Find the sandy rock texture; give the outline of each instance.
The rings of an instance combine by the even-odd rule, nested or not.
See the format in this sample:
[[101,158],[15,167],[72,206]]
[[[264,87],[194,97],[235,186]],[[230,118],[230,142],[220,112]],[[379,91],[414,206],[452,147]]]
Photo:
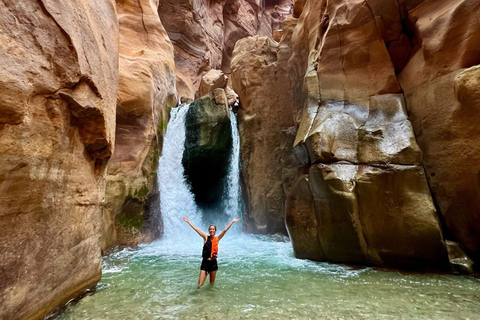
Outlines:
[[115,150],[108,164],[105,206],[103,211],[104,223],[102,235],[102,249],[105,250],[115,245],[122,244],[130,245],[149,240],[158,235],[156,219],[158,219],[158,189],[156,185],[156,173],[163,135],[167,125],[170,108],[176,104],[175,73],[173,47],[157,13],[158,2],[143,0],[139,1],[116,1],[119,29],[119,83],[117,103]]
[[0,3],[0,101],[0,249],[0,317],[6,319],[40,319],[56,307],[95,285],[101,277],[100,233],[102,200],[105,190],[105,166],[114,149],[115,137],[115,119],[118,77],[118,29],[114,2],[109,0],[43,1],[4,1]]
[[177,89],[180,97],[184,97],[193,100],[203,75],[211,69],[215,69],[230,73],[230,65],[231,55],[235,44],[239,39],[249,36],[259,35],[272,36],[272,28],[279,28],[283,19],[291,12],[292,0],[271,0],[267,1],[259,0],[224,0],[218,1],[196,0],[161,0],[158,11],[162,22],[175,48],[175,62],[177,73]]
[[[232,80],[234,89],[240,95],[239,123],[242,134],[243,172],[248,196],[251,200],[249,214],[257,220],[251,225],[261,225],[259,221],[271,221],[264,226],[268,231],[276,229],[275,218],[281,220],[284,213],[297,257],[321,260],[358,262],[398,266],[431,266],[446,267],[448,262],[444,236],[459,242],[471,257],[478,257],[478,208],[480,204],[477,161],[475,114],[479,99],[478,86],[478,2],[469,0],[447,1],[384,1],[364,0],[310,1],[296,1],[292,15],[284,19],[282,31],[274,36],[280,42],[268,41],[258,45],[259,38],[248,38],[237,42],[232,63]],[[286,146],[297,162],[286,161],[279,149],[281,144],[269,143],[289,126],[293,127],[294,144]],[[288,186],[278,203],[285,203],[286,207],[271,205],[266,190],[274,190],[274,184]],[[294,166],[299,172],[293,185],[278,172],[295,172]],[[289,120],[280,126],[279,118]]]

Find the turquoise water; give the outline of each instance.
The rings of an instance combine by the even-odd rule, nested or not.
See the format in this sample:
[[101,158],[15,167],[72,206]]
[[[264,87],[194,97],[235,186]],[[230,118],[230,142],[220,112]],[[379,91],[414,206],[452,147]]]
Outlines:
[[219,269],[215,286],[210,286],[207,282],[201,290],[196,289],[201,258],[202,239],[191,240],[161,241],[135,249],[125,249],[115,252],[104,259],[104,274],[95,294],[84,298],[77,304],[68,308],[59,319],[276,319],[480,319],[480,283],[478,279],[454,275],[424,274],[401,274],[397,272],[384,272],[371,269],[351,270],[337,265],[294,259],[290,242],[283,238],[274,239],[262,236],[226,234],[219,247]]

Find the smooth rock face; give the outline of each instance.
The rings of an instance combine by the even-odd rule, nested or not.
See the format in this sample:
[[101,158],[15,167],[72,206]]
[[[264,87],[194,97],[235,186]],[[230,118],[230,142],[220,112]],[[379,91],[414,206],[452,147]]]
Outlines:
[[424,153],[424,162],[432,193],[452,237],[459,242],[473,259],[478,261],[480,257],[480,151],[480,128],[476,120],[480,107],[480,93],[478,85],[479,67],[474,67],[444,76],[406,92],[407,103],[412,116],[412,123],[417,132],[417,140]]
[[211,93],[191,103],[185,121],[186,132],[185,147],[182,161],[185,171],[185,175],[190,183],[192,192],[195,196],[196,202],[200,204],[213,204],[221,198],[224,188],[224,179],[228,173],[229,163],[232,146],[232,136],[230,120],[230,115],[224,90],[222,89],[216,89]]
[[268,1],[268,6],[264,6],[264,0],[228,0],[218,1],[196,0],[160,0],[158,12],[162,22],[175,48],[175,60],[177,79],[177,89],[180,97],[185,97],[193,100],[203,75],[211,69],[215,69],[230,73],[230,60],[235,43],[242,38],[255,35],[272,36],[272,28],[279,28],[279,23],[291,12],[292,0],[278,0]]
[[53,309],[95,285],[101,277],[101,253],[100,249],[101,203],[105,191],[104,182],[105,165],[113,150],[115,134],[115,116],[118,76],[118,28],[115,12],[115,2],[107,0],[83,1],[7,1],[0,6],[0,65],[0,204],[0,269],[2,273],[0,284],[0,317],[6,319],[41,319]]
[[153,208],[149,208],[152,199],[158,190],[155,186],[157,165],[161,147],[162,136],[166,128],[170,108],[176,104],[176,99],[173,48],[159,18],[156,5],[150,1],[143,0],[139,1],[118,1],[116,5],[120,30],[119,41],[119,84],[117,105],[115,150],[108,164],[103,227],[102,238],[102,249],[105,250],[115,245],[122,244],[130,245],[151,239],[158,231],[154,222],[147,217],[148,212],[159,212]]
[[408,107],[419,145],[424,154],[424,162],[433,197],[436,202],[446,224],[449,237],[462,245],[468,255],[476,261],[480,261],[480,143],[480,131],[477,119],[480,108],[479,71],[480,55],[480,2],[472,0],[456,1],[427,1],[408,12],[415,31],[413,41],[418,44],[410,60],[399,75],[399,81],[404,89]]
[[[286,179],[293,166],[289,165],[295,160],[289,160],[283,154],[293,154],[293,136],[289,137],[287,131],[295,124],[292,116],[291,91],[288,87],[288,81],[282,82],[289,77],[282,68],[286,64],[277,60],[277,44],[272,40],[266,37],[254,37],[240,40],[236,45],[232,62],[232,81],[234,90],[238,93],[241,103],[238,113],[241,148],[242,172],[246,187],[245,200],[247,207],[245,228],[249,231],[260,233],[273,233],[280,232],[285,233],[284,218],[285,198],[293,179]],[[282,165],[282,159],[287,160],[286,164]]]
[[292,192],[288,196],[286,203],[286,222],[289,226],[289,232],[291,237],[297,239],[302,239],[292,243],[296,257],[301,258],[306,258],[319,261],[326,260],[322,250],[318,237],[318,228],[313,198],[309,183],[309,177],[306,175],[302,175],[297,180],[292,188]]
[[[339,262],[358,262],[382,265],[409,267],[428,266],[436,268],[444,268],[448,265],[447,254],[442,239],[442,235],[434,207],[429,194],[423,169],[419,166],[393,165],[375,167],[364,165],[359,166],[341,162],[336,164],[327,165],[321,164],[310,167],[309,180],[315,203],[317,231],[325,260]],[[291,228],[287,221],[287,227]]]

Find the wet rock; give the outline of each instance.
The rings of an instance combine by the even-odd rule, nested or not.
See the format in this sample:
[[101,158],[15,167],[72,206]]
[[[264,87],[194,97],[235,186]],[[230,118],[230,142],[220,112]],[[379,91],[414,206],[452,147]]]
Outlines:
[[[302,229],[307,235],[312,233],[309,228],[316,224],[318,238],[321,248],[317,253],[323,255],[325,260],[339,262],[357,262],[379,265],[422,268],[427,267],[438,269],[446,269],[448,265],[447,253],[435,209],[428,188],[422,166],[396,165],[375,167],[366,165],[356,165],[340,162],[333,164],[320,164],[312,166],[309,171],[308,182],[313,197],[315,209],[315,219],[306,217],[306,221],[311,221]],[[295,249],[304,247],[305,251],[295,250],[296,255],[313,259],[319,258],[309,249],[305,235],[297,228],[293,233],[289,230],[299,223],[287,218],[287,226]],[[287,206],[287,217],[300,215],[305,216],[305,208],[312,204],[307,192],[295,184],[286,203],[294,202],[296,193],[304,194],[305,203],[300,206]],[[316,242],[311,242],[311,246],[316,246]]]
[[191,103],[186,118],[186,133],[185,148],[182,162],[185,170],[185,174],[190,184],[197,203],[204,204],[213,204],[221,198],[224,188],[224,179],[228,173],[229,163],[232,144],[232,137],[229,111],[225,94],[224,89],[215,89],[214,92],[207,95]]
[[288,227],[288,232],[291,239],[296,239],[292,244],[296,258],[305,258],[323,262],[324,258],[318,237],[318,230],[315,210],[314,206],[313,197],[309,184],[309,179],[307,175],[303,175],[297,179],[288,196],[286,203],[286,215],[285,220]]
[[466,255],[464,251],[458,243],[453,241],[445,240],[448,252],[450,264],[453,272],[465,274],[473,274],[473,261]]

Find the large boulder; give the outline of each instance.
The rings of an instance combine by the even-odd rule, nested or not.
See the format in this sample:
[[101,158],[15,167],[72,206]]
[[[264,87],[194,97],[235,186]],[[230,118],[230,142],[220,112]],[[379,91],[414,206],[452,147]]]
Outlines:
[[232,148],[232,136],[230,118],[230,114],[225,93],[223,89],[215,89],[213,92],[191,103],[185,121],[186,135],[184,152],[182,161],[187,179],[190,183],[196,202],[200,204],[212,204],[218,201],[222,196],[224,189],[224,180],[227,175],[230,162],[230,156]]
[[[313,253],[305,241],[305,235],[298,230],[292,234],[291,229],[299,229],[290,217],[304,215],[304,210],[289,206],[286,213],[286,221],[296,256],[318,260],[319,253],[326,261],[359,263],[403,267],[447,269],[448,257],[440,225],[421,162],[421,153],[416,143],[412,128],[407,118],[403,96],[394,94],[371,96],[369,106],[355,105],[343,101],[321,103],[303,141],[298,136],[299,145],[306,144],[311,164],[308,179],[315,209],[313,225],[317,226],[316,234],[322,250]],[[286,200],[292,202],[302,185],[297,182]],[[302,231],[307,234],[313,233],[306,226]],[[304,177],[300,176],[297,181],[303,181]],[[297,133],[304,136],[303,131]]]
[[[423,168],[415,165],[396,165],[380,166],[356,165],[340,162],[335,164],[323,164],[315,165],[310,168],[309,181],[315,202],[317,231],[322,250],[326,260],[338,262],[360,262],[380,265],[422,268],[426,266],[432,268],[439,269],[448,267],[448,257],[436,211],[429,193]],[[291,238],[295,243],[299,239]]]
[[169,110],[176,102],[174,63],[173,47],[159,18],[156,4],[147,0],[138,1],[118,1],[116,5],[120,30],[119,39],[119,84],[117,104],[115,150],[108,164],[102,238],[102,247],[104,251],[118,244],[131,245],[149,240],[158,235],[158,225],[155,220],[159,211],[155,209],[160,205],[153,200],[158,198],[158,189],[156,185],[156,172],[163,136],[168,120]]
[[96,285],[101,276],[100,230],[103,198],[105,190],[105,166],[114,149],[115,137],[115,119],[118,81],[118,27],[113,0],[79,0],[65,1],[44,0],[40,1],[5,1],[0,7],[1,54],[0,59],[0,209],[0,268],[2,274],[0,282],[0,319],[41,319],[55,308]]

